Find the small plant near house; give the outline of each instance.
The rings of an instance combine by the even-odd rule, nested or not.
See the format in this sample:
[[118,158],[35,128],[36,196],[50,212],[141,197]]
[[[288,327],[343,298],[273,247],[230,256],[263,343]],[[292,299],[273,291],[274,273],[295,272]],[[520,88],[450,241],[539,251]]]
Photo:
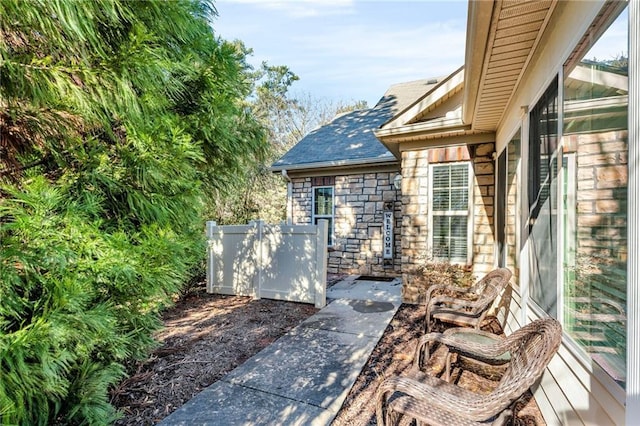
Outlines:
[[475,281],[475,277],[469,268],[465,265],[456,264],[430,256],[426,256],[406,275],[408,285],[403,290],[405,300],[410,300],[419,303],[424,303],[427,289],[433,285],[440,284],[451,285],[465,288],[471,286]]

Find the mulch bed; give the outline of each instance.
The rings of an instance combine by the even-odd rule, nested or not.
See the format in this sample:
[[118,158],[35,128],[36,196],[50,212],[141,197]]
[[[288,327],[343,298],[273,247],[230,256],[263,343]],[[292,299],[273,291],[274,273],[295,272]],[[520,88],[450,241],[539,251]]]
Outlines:
[[221,378],[304,320],[318,311],[313,305],[236,296],[214,295],[206,293],[204,285],[194,289],[163,315],[164,329],[155,336],[161,344],[146,361],[138,363],[130,377],[111,391],[111,402],[125,415],[115,425],[128,426],[151,425],[156,424],[201,391]]
[[[198,286],[177,302],[173,308],[166,311],[163,317],[165,328],[156,335],[160,345],[147,360],[136,365],[129,378],[111,391],[111,402],[122,411],[124,417],[115,423],[121,426],[154,425],[174,411],[202,390],[222,377],[317,311],[312,305],[262,299],[256,300],[246,297],[207,294],[202,286]],[[378,386],[384,378],[407,371],[411,365],[416,342],[422,333],[424,309],[420,306],[403,304],[389,325],[347,397],[332,425],[339,426],[375,425],[375,396]],[[519,415],[518,423],[541,426],[545,424],[532,398]],[[481,391],[488,391],[492,383],[464,371],[460,376],[459,384]],[[439,363],[436,357],[432,368],[437,371]],[[329,286],[341,277],[330,277]]]

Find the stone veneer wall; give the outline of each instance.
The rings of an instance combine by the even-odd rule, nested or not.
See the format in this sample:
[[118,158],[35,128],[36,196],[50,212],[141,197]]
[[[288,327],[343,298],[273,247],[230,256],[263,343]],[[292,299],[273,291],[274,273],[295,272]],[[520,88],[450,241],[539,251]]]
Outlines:
[[[397,172],[378,172],[372,173],[341,175],[335,176],[334,194],[335,210],[335,246],[329,250],[328,273],[353,274],[383,276],[398,276],[401,271],[400,258],[402,206],[398,191],[392,185]],[[292,218],[294,224],[307,224],[312,222],[312,177],[299,178],[292,177]],[[385,265],[382,256],[383,240],[383,213],[385,209],[385,203],[389,203],[394,212],[394,258],[390,265]]]
[[402,224],[403,232],[401,257],[403,281],[403,301],[412,303],[422,302],[424,292],[414,274],[415,268],[423,263],[428,257],[429,232],[428,228],[429,200],[429,164],[459,161],[473,161],[474,178],[473,193],[474,206],[473,217],[473,253],[470,267],[477,278],[493,269],[494,259],[494,162],[492,155],[495,150],[493,142],[476,145],[427,149],[402,152],[402,172],[403,176],[402,189]]

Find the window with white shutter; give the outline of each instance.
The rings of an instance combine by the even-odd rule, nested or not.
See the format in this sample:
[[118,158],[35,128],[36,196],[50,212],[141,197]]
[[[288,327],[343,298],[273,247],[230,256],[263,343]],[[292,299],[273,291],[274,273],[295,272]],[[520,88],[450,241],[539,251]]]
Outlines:
[[430,166],[431,185],[430,192],[430,233],[431,237],[430,246],[431,253],[434,258],[440,260],[445,260],[458,263],[464,263],[468,262],[471,245],[470,238],[471,184],[470,186],[471,166],[469,162],[459,163],[436,164]]

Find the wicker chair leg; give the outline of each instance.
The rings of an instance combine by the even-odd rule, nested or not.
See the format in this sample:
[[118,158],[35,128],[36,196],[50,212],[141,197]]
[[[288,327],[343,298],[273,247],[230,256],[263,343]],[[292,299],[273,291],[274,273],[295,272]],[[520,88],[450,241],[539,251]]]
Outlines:
[[512,413],[510,425],[514,426],[518,425],[522,423],[519,418],[518,414],[526,405],[530,398],[530,394],[529,396],[527,392],[517,399],[510,405],[509,410]]
[[398,413],[393,412],[389,407],[388,400],[392,395],[393,392],[379,392],[377,396],[376,412],[376,416],[377,424],[382,425],[397,425],[399,420]]
[[430,313],[428,308],[425,317],[424,335],[425,334],[427,334],[431,332],[432,325],[431,322],[430,317]]
[[451,363],[452,353],[447,351],[445,365],[445,370],[443,379],[448,382],[452,381],[451,380]]
[[510,409],[506,409],[492,422],[491,426],[496,426],[515,425],[514,420],[515,422],[515,417]]
[[[398,413],[392,410],[387,409],[386,411],[384,426],[399,426],[403,424],[409,424],[407,421],[406,416],[404,416],[400,413]],[[405,420],[403,423],[403,419]]]
[[423,370],[430,356],[429,343],[424,344],[426,345],[417,345],[416,350],[414,356],[414,365],[413,367],[419,371]]

